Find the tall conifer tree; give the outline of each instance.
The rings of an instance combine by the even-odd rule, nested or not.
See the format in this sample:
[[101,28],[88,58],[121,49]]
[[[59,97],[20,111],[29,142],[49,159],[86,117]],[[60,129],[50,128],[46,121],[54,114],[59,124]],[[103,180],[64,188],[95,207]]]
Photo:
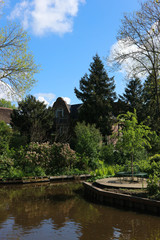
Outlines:
[[109,78],[107,73],[101,60],[99,56],[96,54],[93,58],[93,62],[91,62],[89,70],[90,73],[83,76],[80,81],[80,90],[75,89],[75,93],[78,99],[80,99],[83,103],[82,107],[81,107],[79,116],[80,120],[87,122],[85,123],[96,124],[97,129],[98,128],[99,128],[103,136],[112,134],[111,133],[112,119],[112,105],[116,97],[114,79],[114,77]]
[[143,89],[144,109],[144,114],[146,118],[149,116],[149,123],[148,123],[152,130],[155,130],[159,135],[160,133],[160,117],[156,110],[157,108],[157,91],[160,99],[160,83],[159,81],[158,90],[156,88],[154,80],[151,74],[146,80],[145,80]]
[[123,94],[124,95],[119,95],[119,100],[123,103],[125,104],[121,105],[125,108],[121,109],[121,112],[126,113],[127,111],[134,112],[134,109],[136,109],[137,114],[139,122],[140,120],[141,122],[143,118],[142,114],[143,106],[143,100],[142,91],[143,87],[140,80],[137,78],[133,79],[131,79],[127,85]]

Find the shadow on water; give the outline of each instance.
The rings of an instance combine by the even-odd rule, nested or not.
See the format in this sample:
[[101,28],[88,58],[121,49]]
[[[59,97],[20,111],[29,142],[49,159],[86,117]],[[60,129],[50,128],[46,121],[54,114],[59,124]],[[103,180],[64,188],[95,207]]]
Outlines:
[[27,240],[33,239],[36,240],[46,239],[48,240],[52,239],[59,240],[63,239],[68,240],[74,240],[78,239],[83,240],[88,240],[92,239],[101,240],[129,240],[160,240],[160,218],[154,216],[141,214],[134,212],[121,210],[92,203],[83,199],[83,184],[73,183],[62,184],[40,184],[17,186],[0,186],[0,240],[16,239]]

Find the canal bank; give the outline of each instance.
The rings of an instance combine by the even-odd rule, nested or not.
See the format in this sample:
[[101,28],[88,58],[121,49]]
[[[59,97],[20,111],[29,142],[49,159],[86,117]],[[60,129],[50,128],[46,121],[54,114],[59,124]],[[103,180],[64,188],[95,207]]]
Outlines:
[[160,201],[148,199],[146,198],[137,197],[125,194],[113,192],[111,188],[110,191],[103,190],[104,186],[101,189],[99,184],[99,186],[96,186],[98,185],[93,183],[83,182],[84,190],[85,197],[91,201],[95,202],[96,203],[104,204],[109,206],[116,207],[124,209],[129,209],[135,211],[152,214],[159,216],[160,216]]
[[81,181],[86,180],[91,177],[90,174],[82,174],[80,175],[72,175],[68,176],[68,175],[55,176],[51,176],[47,177],[48,176],[42,177],[27,177],[17,178],[13,179],[13,178],[4,179],[0,179],[0,184],[4,185],[7,184],[20,184],[37,183],[51,182],[55,182],[72,181],[76,181],[74,180]]

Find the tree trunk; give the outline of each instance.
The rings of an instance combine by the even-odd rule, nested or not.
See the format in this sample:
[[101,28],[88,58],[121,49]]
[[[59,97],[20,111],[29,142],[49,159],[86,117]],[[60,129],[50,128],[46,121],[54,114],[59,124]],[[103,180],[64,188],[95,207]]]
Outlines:
[[132,153],[131,160],[131,169],[132,177],[132,181],[134,181],[134,174],[133,161],[134,157]]

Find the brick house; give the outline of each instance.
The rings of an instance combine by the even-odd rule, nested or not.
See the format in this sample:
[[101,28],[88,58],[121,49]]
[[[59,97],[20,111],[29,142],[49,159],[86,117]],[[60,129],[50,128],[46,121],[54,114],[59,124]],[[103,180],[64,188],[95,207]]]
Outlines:
[[[68,141],[72,133],[72,130],[75,125],[75,124],[78,119],[78,113],[82,105],[83,104],[77,104],[71,105],[67,104],[63,98],[59,97],[55,102],[53,106],[53,108],[55,116],[55,129],[56,135],[55,140],[66,141]],[[114,136],[118,135],[119,129],[119,125],[113,123],[112,129],[112,133],[118,133]],[[116,139],[111,139],[109,135],[107,138],[108,139],[108,143],[112,143],[115,144],[117,140]],[[115,112],[120,110],[118,108],[119,104],[118,103],[114,103],[114,106]],[[116,123],[116,117],[113,116],[114,120],[115,123]]]
[[55,102],[53,106],[53,110],[55,115],[55,123],[56,135],[55,140],[60,139],[62,140],[63,137],[64,141],[67,141],[71,132],[71,128],[73,127],[75,122],[78,118],[78,112],[82,104],[77,104],[71,105],[67,104],[63,98],[59,97]]
[[13,110],[13,109],[2,107],[0,107],[0,121],[4,121],[5,123],[10,124],[11,118],[11,114]]

